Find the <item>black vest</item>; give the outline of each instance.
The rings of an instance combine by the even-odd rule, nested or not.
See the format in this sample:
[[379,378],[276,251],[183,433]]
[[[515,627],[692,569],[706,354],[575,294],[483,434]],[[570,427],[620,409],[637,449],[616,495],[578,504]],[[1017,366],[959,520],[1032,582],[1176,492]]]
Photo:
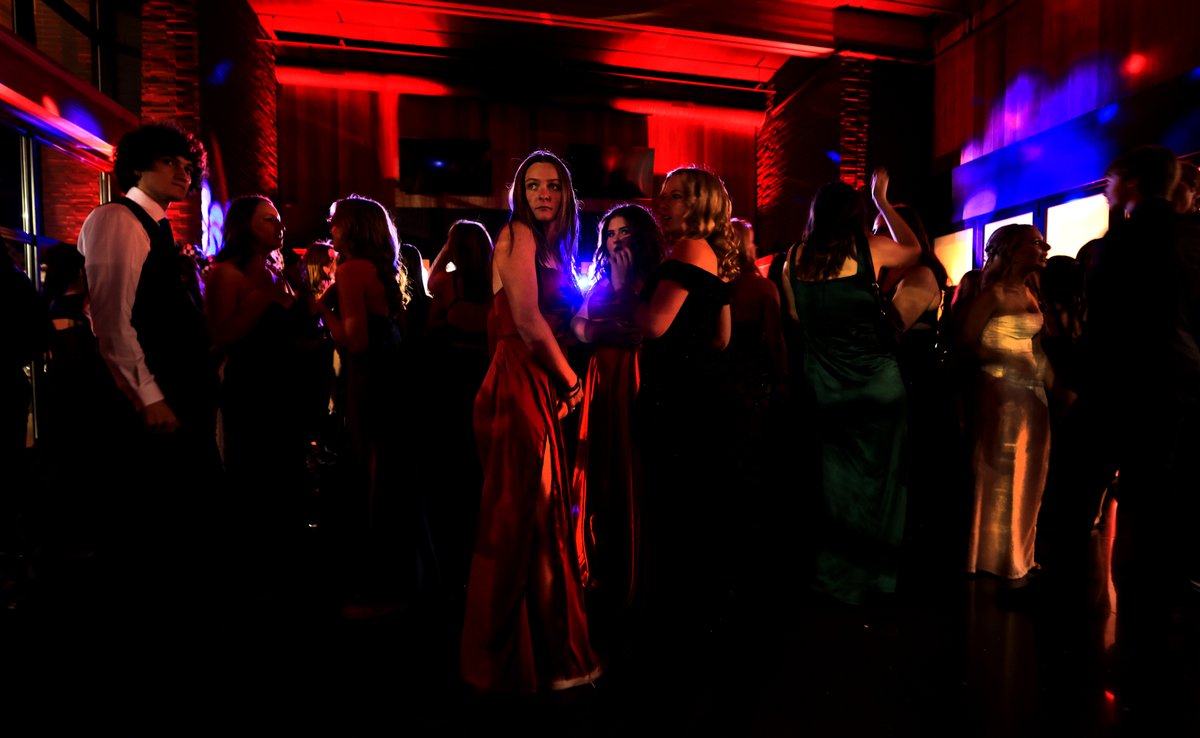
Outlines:
[[134,201],[124,197],[114,201],[126,207],[137,217],[149,236],[151,248],[140,274],[131,319],[148,368],[153,374],[167,402],[186,426],[198,423],[210,425],[214,418],[218,376],[205,321],[197,267],[194,261],[180,252],[172,238]]

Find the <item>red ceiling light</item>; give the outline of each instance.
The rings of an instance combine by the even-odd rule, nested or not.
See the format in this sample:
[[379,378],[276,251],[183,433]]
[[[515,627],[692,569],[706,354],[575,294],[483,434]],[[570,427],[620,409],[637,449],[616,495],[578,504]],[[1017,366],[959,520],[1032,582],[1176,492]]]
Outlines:
[[331,72],[306,68],[280,66],[276,68],[276,76],[279,84],[307,87],[319,87],[337,89],[358,90],[432,96],[448,95],[452,91],[445,85],[418,77],[360,72]]

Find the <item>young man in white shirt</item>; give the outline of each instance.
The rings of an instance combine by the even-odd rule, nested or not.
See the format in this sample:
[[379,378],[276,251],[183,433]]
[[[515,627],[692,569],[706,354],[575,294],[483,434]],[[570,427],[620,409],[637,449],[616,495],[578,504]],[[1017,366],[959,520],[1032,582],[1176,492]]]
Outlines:
[[198,188],[206,167],[206,153],[197,138],[173,125],[153,123],[128,132],[117,145],[113,172],[125,196],[91,211],[81,230],[77,246],[85,258],[92,324],[100,352],[128,406],[115,408],[112,417],[99,418],[93,436],[106,447],[107,468],[96,471],[117,489],[110,530],[118,579],[136,571],[150,578],[135,577],[140,592],[168,587],[183,573],[179,564],[198,564],[194,553],[203,548],[196,536],[204,534],[202,506],[215,498],[221,474],[215,434],[217,370],[205,324],[196,264],[181,254],[166,218],[168,207]]

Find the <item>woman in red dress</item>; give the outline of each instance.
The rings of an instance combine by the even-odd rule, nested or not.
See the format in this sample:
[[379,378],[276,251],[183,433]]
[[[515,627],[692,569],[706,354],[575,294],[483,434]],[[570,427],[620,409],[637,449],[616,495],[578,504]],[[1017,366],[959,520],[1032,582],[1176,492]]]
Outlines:
[[571,325],[577,339],[594,347],[586,376],[571,491],[577,508],[576,544],[585,586],[589,588],[589,603],[594,639],[603,641],[604,631],[617,624],[634,599],[637,576],[641,503],[632,436],[632,411],[639,384],[638,360],[641,337],[633,322],[636,299],[651,271],[662,261],[665,249],[661,232],[650,211],[638,204],[621,204],[608,211],[600,221],[599,242],[592,263],[597,280]]
[[569,494],[569,472],[560,420],[583,401],[582,380],[569,365],[563,346],[578,299],[571,271],[578,231],[578,211],[569,173],[562,161],[548,151],[535,151],[519,166],[510,191],[510,220],[497,237],[492,272],[493,304],[488,326],[494,350],[490,366],[475,401],[474,420],[484,478],[478,529],[468,583],[461,658],[464,681],[486,692],[529,693],[547,689],[565,689],[592,681],[601,671],[589,638]]

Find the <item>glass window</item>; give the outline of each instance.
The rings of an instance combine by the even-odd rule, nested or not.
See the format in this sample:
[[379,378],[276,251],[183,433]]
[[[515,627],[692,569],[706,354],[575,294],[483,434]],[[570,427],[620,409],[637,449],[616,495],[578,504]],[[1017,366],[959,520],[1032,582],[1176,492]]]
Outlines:
[[[65,67],[71,73],[89,83],[93,84],[94,52],[92,41],[42,0],[38,0],[34,7],[34,23],[36,35],[36,44],[39,50]],[[90,11],[86,8],[81,12],[85,19],[90,19]],[[77,0],[73,5],[82,4]],[[87,7],[89,3],[81,3]]]
[[1108,226],[1109,210],[1106,197],[1103,193],[1078,199],[1047,208],[1046,238],[1051,248],[1049,256],[1064,255],[1075,257],[1080,247],[1089,241],[1103,236],[1107,231]]
[[1033,225],[1033,212],[1027,212],[987,224],[984,228],[983,235],[983,242],[985,249],[988,241],[994,232],[1005,225],[1016,224]]
[[22,144],[21,135],[16,130],[0,123],[0,174],[0,213],[0,227],[24,232],[27,228],[23,221],[21,148]]
[[973,268],[973,245],[974,229],[969,228],[958,232],[935,238],[933,246],[934,253],[946,268],[952,285],[957,285],[964,274]]
[[59,149],[44,143],[39,143],[38,158],[41,176],[40,186],[43,223],[39,235],[75,244],[80,229],[87,216],[100,202],[100,171]]

